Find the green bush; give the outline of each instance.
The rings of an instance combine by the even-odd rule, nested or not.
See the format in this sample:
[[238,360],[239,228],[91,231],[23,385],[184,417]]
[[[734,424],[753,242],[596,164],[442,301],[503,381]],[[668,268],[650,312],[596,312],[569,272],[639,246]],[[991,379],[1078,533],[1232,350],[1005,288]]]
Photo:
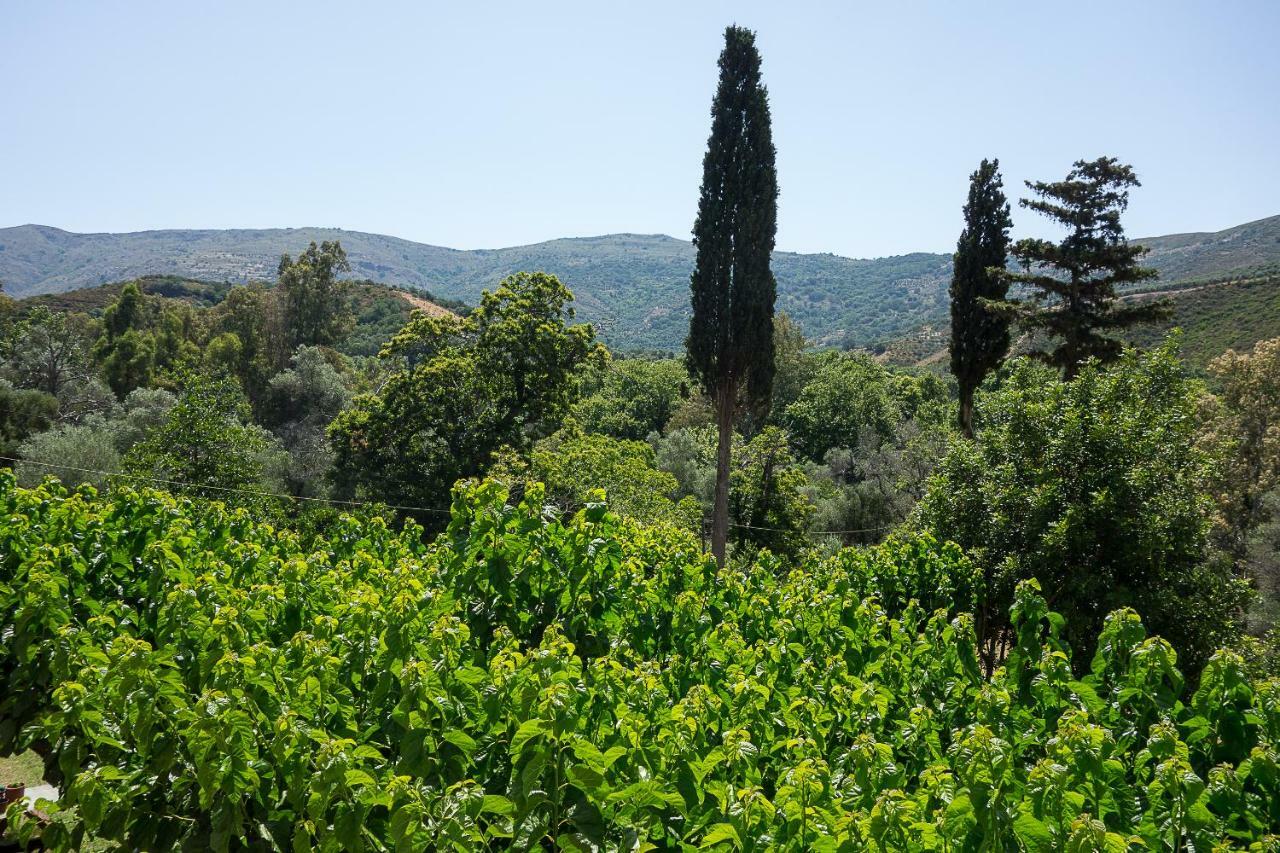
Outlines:
[[[1196,670],[1216,648],[1235,639],[1240,612],[1249,599],[1249,584],[1234,575],[1228,558],[1212,551],[1209,532],[1214,510],[1208,487],[1215,460],[1198,442],[1200,384],[1188,379],[1172,342],[1145,355],[1131,351],[1108,370],[1090,363],[1070,382],[1026,361],[1015,363],[1000,388],[978,400],[976,441],[956,441],[937,471],[919,508],[918,523],[939,539],[957,541],[984,570],[990,597],[987,618],[998,629],[1020,581],[1036,577],[1068,623],[1065,634],[1080,660],[1089,653],[1107,612],[1133,606],[1153,630],[1170,641]],[[999,631],[989,631],[986,639],[995,642]]]

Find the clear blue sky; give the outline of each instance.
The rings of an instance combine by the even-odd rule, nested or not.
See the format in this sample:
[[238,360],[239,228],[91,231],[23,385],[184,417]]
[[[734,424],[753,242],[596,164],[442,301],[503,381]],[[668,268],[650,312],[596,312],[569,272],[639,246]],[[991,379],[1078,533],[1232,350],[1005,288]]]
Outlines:
[[[779,248],[863,257],[953,248],[968,175],[983,156],[999,156],[1012,196],[1025,178],[1058,179],[1076,158],[1111,154],[1133,163],[1145,185],[1134,194],[1127,223],[1131,236],[1221,228],[1280,213],[1280,2],[834,2],[474,2],[67,2],[4,0],[0,6],[0,226],[34,222],[80,231],[124,231],[156,228],[338,226],[461,248],[482,248],[623,231],[688,236],[693,219],[723,26],[733,21],[757,29],[771,98],[781,187]],[[1019,234],[1044,232],[1031,214],[1014,211]]]

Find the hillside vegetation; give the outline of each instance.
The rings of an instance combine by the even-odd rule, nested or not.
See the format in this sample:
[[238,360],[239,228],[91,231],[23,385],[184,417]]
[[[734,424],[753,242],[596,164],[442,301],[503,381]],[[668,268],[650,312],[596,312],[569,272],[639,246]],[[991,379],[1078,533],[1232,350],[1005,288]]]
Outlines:
[[[1228,349],[1247,350],[1258,342],[1280,336],[1280,264],[1265,264],[1240,270],[1227,275],[1171,282],[1157,282],[1129,293],[1124,299],[1136,301],[1167,299],[1173,312],[1167,319],[1139,325],[1127,332],[1124,338],[1136,345],[1145,347],[1156,346],[1174,328],[1183,330],[1181,356],[1195,372],[1203,374],[1208,363]],[[923,326],[899,338],[873,348],[872,352],[888,364],[925,368],[942,374],[947,368],[947,327]],[[1029,342],[1024,339],[1017,344],[1020,352]]]
[[[557,240],[529,246],[493,250],[457,251],[374,234],[322,228],[214,231],[175,231],[82,235],[41,226],[0,229],[0,279],[12,295],[59,292],[157,273],[217,281],[271,280],[280,255],[310,241],[340,240],[350,256],[353,276],[428,291],[442,298],[475,303],[483,289],[492,289],[506,276],[525,269],[554,273],[573,289],[580,318],[598,324],[603,337],[617,347],[678,349],[688,327],[688,283],[694,255],[691,243],[660,235],[623,235]],[[949,272],[950,256],[923,253],[875,260],[853,260],[832,255],[781,253],[775,255],[774,269],[780,283],[779,307],[804,320],[808,335],[824,344],[861,343],[897,336],[913,327],[921,317],[941,316],[945,311],[945,277]]]
[[1221,281],[1193,282],[1168,294],[1173,306],[1173,315],[1168,321],[1136,328],[1130,337],[1139,345],[1154,345],[1170,328],[1183,329],[1182,350],[1184,359],[1197,371],[1203,371],[1208,363],[1228,349],[1247,350],[1260,341],[1280,336],[1280,265],[1268,269],[1254,270]]
[[[349,338],[342,342],[341,351],[354,355],[376,355],[382,344],[407,323],[414,310],[447,314],[466,310],[465,304],[451,300],[437,300],[431,293],[418,290],[400,289],[369,281],[353,282],[350,295],[355,324]],[[170,275],[152,275],[139,278],[134,281],[143,293],[165,302],[183,303],[198,309],[212,308],[221,304],[234,286],[228,283],[197,280]],[[27,297],[18,301],[19,310],[26,312],[41,307],[60,312],[77,313],[98,317],[119,297],[127,282],[114,282],[99,286]]]
[[1146,261],[1161,272],[1161,277],[1167,281],[1202,278],[1280,261],[1280,216],[1273,216],[1215,232],[1201,232],[1142,238],[1134,240],[1152,250]]
[[[528,246],[490,250],[458,251],[375,234],[323,228],[207,231],[157,231],[128,234],[76,234],[33,224],[0,230],[0,280],[11,295],[59,292],[152,274],[231,282],[272,279],[280,255],[310,241],[340,240],[351,258],[352,276],[429,291],[439,297],[475,304],[482,289],[493,289],[503,277],[520,270],[542,270],[559,276],[574,292],[580,318],[598,325],[603,338],[617,348],[679,349],[688,330],[688,284],[695,251],[689,242],[660,235],[627,234],[556,240]],[[778,307],[797,320],[809,338],[821,345],[870,346],[892,342],[925,325],[945,325],[951,255],[923,253],[857,261],[833,255],[776,252],[772,266],[778,281]],[[1154,250],[1147,260],[1167,281],[1223,275],[1239,268],[1280,261],[1280,215],[1219,232],[1139,239]]]

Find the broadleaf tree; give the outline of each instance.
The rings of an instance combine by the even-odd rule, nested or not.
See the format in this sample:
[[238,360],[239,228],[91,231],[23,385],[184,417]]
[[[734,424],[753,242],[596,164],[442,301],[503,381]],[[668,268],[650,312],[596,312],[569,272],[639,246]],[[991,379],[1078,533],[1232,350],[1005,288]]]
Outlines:
[[422,523],[432,524],[449,505],[450,490],[457,480],[482,474],[496,452],[507,446],[523,453],[538,439],[556,431],[575,400],[577,371],[586,363],[603,356],[590,325],[573,323],[572,295],[556,277],[543,273],[518,273],[505,279],[495,292],[485,292],[477,309],[465,318],[417,315],[385,347],[380,355],[392,370],[377,393],[359,395],[331,424],[328,431],[335,455],[334,483],[340,494],[418,507]]
[[251,507],[261,502],[242,493],[262,490],[264,476],[264,459],[271,446],[271,435],[253,423],[249,404],[235,379],[190,373],[180,377],[181,393],[162,421],[124,455],[123,464],[127,474],[162,481],[169,490],[186,492],[202,498],[234,501]]
[[338,241],[324,241],[319,247],[313,242],[295,261],[285,254],[279,264],[277,285],[290,351],[301,345],[331,346],[341,341],[350,331],[354,323],[348,284],[337,277],[338,273],[351,271],[345,252]]
[[1012,223],[1009,205],[1003,192],[998,160],[984,160],[971,176],[967,202],[964,207],[965,226],[958,241],[950,288],[951,310],[950,365],[959,387],[959,426],[968,438],[973,434],[973,399],[975,391],[988,373],[999,365],[1010,348],[1009,316],[991,308],[990,301],[1002,302],[1007,298],[1008,282],[1000,273],[1006,265]]
[[773,324],[776,284],[770,265],[775,240],[778,189],[767,92],[761,80],[761,61],[752,31],[732,25],[725,31],[725,47],[719,58],[720,79],[712,107],[712,127],[704,162],[698,213],[693,232],[697,253],[691,284],[693,310],[686,344],[688,367],[714,405],[718,430],[717,475],[713,515],[712,550],[722,566],[726,555],[729,509],[729,480],[734,421],[740,408],[767,409],[775,370]]
[[1112,367],[1090,362],[1072,380],[1062,380],[1049,369],[1018,358],[998,390],[978,401],[983,427],[972,442],[954,442],[932,479],[916,515],[916,523],[939,540],[958,543],[983,571],[983,600],[976,616],[982,657],[989,673],[1000,659],[999,647],[1019,582],[1035,577],[1071,626],[1063,634],[1083,662],[1109,611],[1128,606],[1178,650],[1179,659],[1198,669],[1215,649],[1234,640],[1238,618],[1250,599],[1248,584],[1235,573],[1231,560],[1213,548],[1210,537],[1214,508],[1210,490],[1219,461],[1198,435],[1201,386],[1187,374],[1174,340],[1145,354],[1130,350]]

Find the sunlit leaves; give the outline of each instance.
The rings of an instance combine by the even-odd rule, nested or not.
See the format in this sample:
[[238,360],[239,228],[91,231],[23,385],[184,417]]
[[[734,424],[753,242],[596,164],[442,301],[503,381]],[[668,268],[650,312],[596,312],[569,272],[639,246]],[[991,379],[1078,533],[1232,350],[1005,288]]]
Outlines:
[[[897,540],[779,574],[772,562],[720,571],[676,528],[638,526],[595,501],[575,516],[547,510],[537,485],[516,504],[493,482],[456,492],[451,526],[433,546],[375,520],[339,519],[324,538],[303,539],[221,506],[122,490],[105,499],[48,486],[27,491],[0,477],[0,665],[3,750],[38,745],[62,774],[62,797],[42,840],[53,849],[77,849],[96,836],[132,849],[424,850],[1127,850],[1265,846],[1280,829],[1280,684],[1251,682],[1235,654],[1215,655],[1188,698],[1171,649],[1127,610],[1107,618],[1088,675],[1073,675],[1059,617],[1034,583],[1015,590],[1014,643],[990,681],[978,673],[972,617],[963,606],[978,579],[962,554],[927,538]],[[14,818],[15,833],[38,829]]]

